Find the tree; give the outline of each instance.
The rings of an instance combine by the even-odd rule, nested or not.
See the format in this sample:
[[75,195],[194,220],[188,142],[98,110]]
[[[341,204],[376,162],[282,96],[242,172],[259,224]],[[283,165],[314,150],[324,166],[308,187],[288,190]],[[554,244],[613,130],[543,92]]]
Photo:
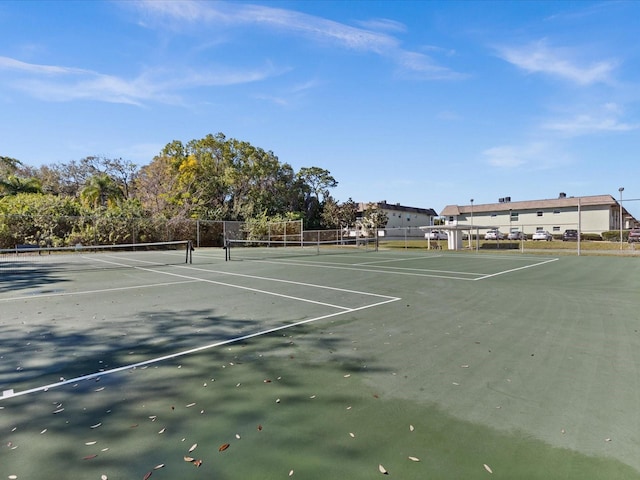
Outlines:
[[22,178],[15,175],[9,175],[4,179],[0,179],[0,189],[3,195],[16,195],[22,193],[42,193],[42,189],[40,181],[35,178]]
[[329,194],[329,189],[334,188],[339,184],[330,173],[329,171],[318,167],[302,167],[298,173],[298,175],[309,188],[309,192],[317,199],[319,204],[323,203],[325,199]]
[[5,156],[0,156],[0,180],[7,175],[15,173],[21,164],[19,160],[9,157]]
[[362,220],[362,224],[363,228],[377,236],[377,231],[385,227],[388,221],[388,217],[386,213],[382,210],[375,204],[368,204],[364,212]]
[[[264,215],[270,217],[294,211],[300,211],[303,203],[302,184],[290,165],[281,162],[273,153],[239,140],[226,138],[222,133],[190,141],[185,145],[178,141],[168,144],[150,166],[142,169],[137,182],[139,192],[142,185],[161,186],[165,205],[183,217],[195,217],[204,219],[241,220]],[[147,205],[151,199],[147,199],[142,202]]]
[[84,203],[93,207],[93,208],[102,207],[113,205],[124,196],[122,191],[116,182],[108,174],[97,174],[89,178],[85,186],[80,193],[80,197]]
[[332,196],[327,196],[323,208],[321,217],[322,219],[322,227],[326,228],[339,229],[345,228],[349,226],[354,226],[356,222],[357,204],[350,198],[346,202],[339,204]]

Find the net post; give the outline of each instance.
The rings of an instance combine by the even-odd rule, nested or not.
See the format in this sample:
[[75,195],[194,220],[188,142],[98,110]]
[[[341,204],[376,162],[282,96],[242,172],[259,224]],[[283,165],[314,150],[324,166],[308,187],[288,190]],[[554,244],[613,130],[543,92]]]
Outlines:
[[190,240],[187,241],[186,250],[186,254],[185,263],[192,264],[192,253],[194,249],[193,244],[194,243]]
[[223,248],[225,252],[225,261],[229,261],[231,260],[229,243],[228,239],[225,239],[224,243]]

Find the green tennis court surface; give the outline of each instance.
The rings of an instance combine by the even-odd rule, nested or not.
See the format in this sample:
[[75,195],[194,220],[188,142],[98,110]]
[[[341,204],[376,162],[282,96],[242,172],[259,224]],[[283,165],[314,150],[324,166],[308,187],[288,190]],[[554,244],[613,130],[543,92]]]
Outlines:
[[342,252],[332,255],[300,255],[225,262],[223,250],[197,249],[192,264],[184,264],[184,252],[131,252],[88,257],[89,269],[40,259],[37,268],[3,270],[0,282],[0,478],[134,479],[261,478],[427,478],[640,479],[640,324],[640,263],[634,258],[525,256],[380,251]]

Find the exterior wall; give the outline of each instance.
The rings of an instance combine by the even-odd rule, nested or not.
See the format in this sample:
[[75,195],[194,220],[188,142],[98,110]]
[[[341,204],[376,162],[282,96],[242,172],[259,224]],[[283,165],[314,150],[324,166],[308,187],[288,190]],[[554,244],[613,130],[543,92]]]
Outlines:
[[[489,213],[474,213],[472,221],[470,213],[454,217],[459,223],[481,225],[489,228],[479,230],[483,233],[490,228],[498,228],[504,233],[518,230],[530,235],[537,230],[546,230],[553,234],[561,234],[568,229],[578,229],[580,221],[580,232],[600,234],[604,231],[612,230],[619,228],[618,219],[619,215],[608,206],[591,206],[582,208],[579,216],[577,209],[573,207],[518,210],[505,211]],[[542,212],[541,217],[537,212]],[[445,220],[450,221],[450,216]]]
[[428,225],[433,225],[433,216],[418,213],[408,212],[403,212],[395,210],[386,209],[382,208],[383,212],[387,214],[388,220],[386,228],[397,228],[416,227]]
[[[369,205],[374,205],[379,209],[386,214],[388,220],[384,229],[379,231],[379,235],[389,237],[417,237],[424,238],[424,231],[420,230],[421,226],[433,225],[434,220],[437,216],[437,212],[433,209],[403,206],[399,204],[390,204],[384,201],[373,203],[359,203],[358,208],[359,215],[363,213]],[[366,233],[361,230],[362,234]]]

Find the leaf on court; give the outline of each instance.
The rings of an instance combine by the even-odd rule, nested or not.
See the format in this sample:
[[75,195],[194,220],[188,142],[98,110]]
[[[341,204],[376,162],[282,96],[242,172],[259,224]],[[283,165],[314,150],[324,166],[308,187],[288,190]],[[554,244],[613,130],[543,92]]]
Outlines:
[[345,373],[344,378],[348,378],[352,375],[349,374],[346,374]]
[[86,447],[87,446],[91,446],[96,444],[98,442],[96,441],[88,441],[90,442],[85,442]]
[[43,434],[47,432],[47,429],[46,428],[44,429],[39,433],[42,434]]
[[266,379],[262,382],[266,383],[270,383],[273,381],[270,379]]
[[63,408],[59,408],[57,409],[52,412],[53,414],[57,414],[62,412],[66,409]]
[[104,387],[100,387],[96,389],[95,388],[95,392],[100,392],[104,390],[106,388]]
[[108,480],[108,479],[107,475],[103,474],[102,476],[101,474],[101,480]]
[[95,424],[90,427],[91,429],[95,429],[101,426],[103,424],[100,422],[96,424]]
[[165,467],[165,464],[159,464],[155,466],[154,469],[155,470],[157,470]]
[[153,472],[151,471],[147,472],[143,477],[143,480],[148,480],[151,476]]
[[389,474],[388,472],[382,464],[379,464],[378,468],[380,473],[385,474],[383,475],[387,475]]
[[192,445],[188,451],[189,451],[189,453],[193,452],[197,447],[198,444],[196,443]]
[[420,459],[416,457],[412,456],[410,456],[407,458],[414,462],[420,462]]
[[461,365],[461,368],[469,368],[469,365],[465,364]]
[[235,434],[236,439],[240,439],[241,438],[240,434]]
[[196,403],[194,402],[189,404],[188,405],[187,403],[186,408],[190,408],[196,405]]
[[612,439],[610,438],[605,438],[605,442],[611,442]]
[[260,423],[257,427],[258,431],[262,431],[263,428],[261,424]]
[[166,430],[166,428],[162,428],[158,433],[159,434],[163,434]]
[[8,478],[10,480],[16,480],[18,478],[17,475],[9,475]]
[[95,454],[91,454],[93,455],[90,455],[83,457],[83,460],[90,460],[95,458],[99,455]]
[[484,464],[484,466],[485,470],[489,473],[493,473],[492,469],[486,464]]
[[187,456],[185,456],[183,457],[185,462],[189,462],[189,463],[194,461],[195,459],[193,457]]
[[220,451],[218,452],[222,452],[226,450],[230,447],[230,445],[229,443],[225,443],[221,445],[218,450]]
[[292,470],[294,469],[290,470],[289,475],[290,477],[294,475],[294,470]]
[[355,434],[352,432],[350,432],[349,435],[353,438],[355,438]]
[[409,425],[409,429],[412,433],[414,431],[414,427],[413,425]]
[[192,462],[196,467],[200,467],[202,465],[203,461],[200,459],[196,460],[195,460]]

